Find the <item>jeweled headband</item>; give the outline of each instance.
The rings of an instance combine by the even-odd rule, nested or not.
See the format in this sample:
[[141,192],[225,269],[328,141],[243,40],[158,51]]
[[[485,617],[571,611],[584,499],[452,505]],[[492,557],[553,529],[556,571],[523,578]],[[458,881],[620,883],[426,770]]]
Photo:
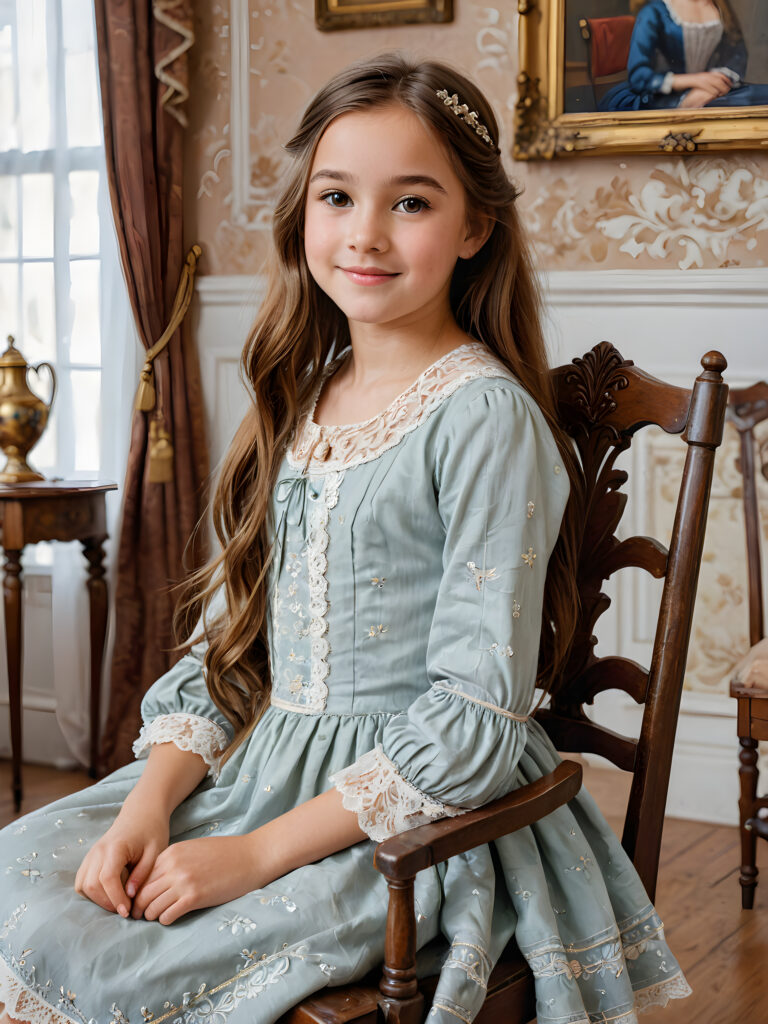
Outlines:
[[470,111],[468,105],[460,102],[457,94],[450,95],[444,88],[435,92],[437,97],[441,99],[453,112],[467,124],[491,147],[495,149],[495,145],[490,135],[486,126],[478,121],[478,113],[475,111]]

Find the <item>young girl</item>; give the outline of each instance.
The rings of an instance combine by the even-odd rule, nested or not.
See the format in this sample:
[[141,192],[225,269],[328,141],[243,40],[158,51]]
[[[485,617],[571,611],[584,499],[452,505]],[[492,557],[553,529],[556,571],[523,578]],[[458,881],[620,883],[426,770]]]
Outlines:
[[[268,1024],[314,991],[360,978],[382,960],[388,888],[373,866],[374,842],[429,821],[478,807],[554,769],[559,757],[531,714],[536,680],[545,686],[564,658],[577,600],[569,572],[573,541],[568,499],[575,454],[553,418],[535,283],[511,184],[501,163],[497,120],[477,87],[447,66],[386,55],[340,72],[313,100],[288,148],[296,163],[275,213],[276,269],[242,361],[254,402],[226,458],[213,507],[222,553],[188,583],[178,610],[182,634],[196,640],[188,654],[147,692],[136,761],[93,786],[14,823],[0,834],[0,998],[12,1019],[41,1024],[162,1024]],[[690,993],[633,867],[587,793],[539,823],[420,873],[416,881],[419,973],[441,972],[429,1019],[439,1024],[473,1021],[482,1004],[491,967],[514,934],[536,977],[539,1024],[634,1022],[637,1010]]]
[[600,101],[599,110],[637,110],[761,105],[768,104],[768,84],[750,84],[745,82],[747,51],[738,20],[728,0],[642,0],[630,4],[630,9],[638,8],[632,35],[627,69],[628,80],[612,88]]

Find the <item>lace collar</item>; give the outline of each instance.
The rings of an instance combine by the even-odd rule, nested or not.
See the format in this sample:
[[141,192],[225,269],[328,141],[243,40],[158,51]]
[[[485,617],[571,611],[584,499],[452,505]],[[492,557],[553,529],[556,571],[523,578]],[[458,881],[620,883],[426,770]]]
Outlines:
[[414,382],[377,415],[361,422],[341,425],[318,425],[313,418],[323,383],[340,365],[347,355],[346,351],[326,366],[305,413],[301,417],[288,446],[287,459],[292,468],[317,474],[346,469],[374,459],[399,443],[405,435],[417,427],[450,395],[462,384],[477,377],[504,377],[515,380],[510,370],[481,342],[472,341],[453,349],[424,370]]

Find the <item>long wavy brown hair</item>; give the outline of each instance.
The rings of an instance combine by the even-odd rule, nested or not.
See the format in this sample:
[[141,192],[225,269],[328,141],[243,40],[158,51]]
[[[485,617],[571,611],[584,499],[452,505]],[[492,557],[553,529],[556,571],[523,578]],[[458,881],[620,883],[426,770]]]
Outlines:
[[[450,67],[434,61],[416,61],[396,52],[357,63],[338,73],[313,99],[287,149],[295,161],[273,219],[274,252],[266,295],[241,357],[241,371],[252,401],[223,463],[211,508],[221,553],[183,583],[175,614],[176,636],[190,638],[204,615],[206,639],[205,668],[210,697],[235,727],[235,738],[226,753],[231,754],[268,707],[271,684],[267,636],[268,574],[271,552],[270,498],[284,451],[304,407],[316,389],[324,365],[351,343],[347,318],[311,278],[302,245],[307,183],[318,142],[328,125],[340,114],[399,103],[415,113],[441,143],[466,191],[469,210],[482,211],[494,221],[490,237],[473,259],[457,261],[449,297],[456,321],[467,334],[487,345],[523,384],[541,408],[553,432],[572,483],[572,494],[549,566],[545,590],[538,684],[548,688],[564,661],[574,629],[578,605],[574,568],[576,546],[573,508],[578,479],[574,451],[556,420],[541,325],[541,300],[528,245],[515,202],[518,192],[503,168],[498,145],[490,146],[435,95],[444,88],[476,111],[496,144],[500,133],[494,113],[477,86]],[[210,619],[206,612],[216,589],[223,583],[227,611]]]

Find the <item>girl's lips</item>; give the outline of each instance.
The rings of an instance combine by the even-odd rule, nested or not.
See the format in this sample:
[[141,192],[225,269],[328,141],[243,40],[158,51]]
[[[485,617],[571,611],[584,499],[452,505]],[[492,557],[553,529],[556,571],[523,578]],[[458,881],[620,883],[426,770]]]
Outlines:
[[358,284],[371,286],[384,283],[399,275],[397,272],[387,272],[381,271],[377,268],[364,271],[357,268],[342,268],[342,270],[348,278]]

